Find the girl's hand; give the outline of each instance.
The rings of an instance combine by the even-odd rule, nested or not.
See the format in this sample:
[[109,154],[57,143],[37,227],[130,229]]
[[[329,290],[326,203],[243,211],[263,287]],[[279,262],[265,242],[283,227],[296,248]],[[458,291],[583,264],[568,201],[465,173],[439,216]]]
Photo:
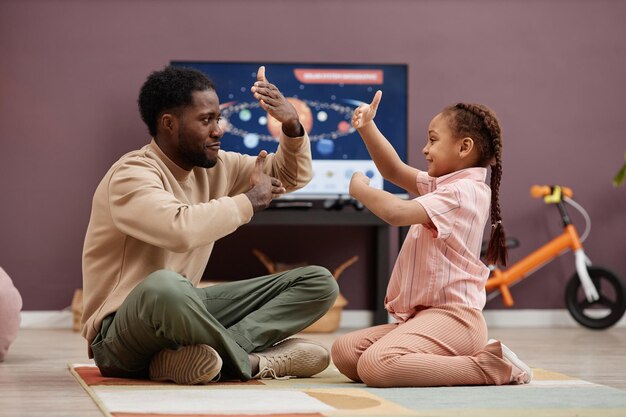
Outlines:
[[354,112],[352,118],[352,126],[357,129],[363,127],[374,119],[377,109],[382,97],[382,91],[378,90],[375,94],[371,104],[361,104]]
[[371,180],[366,175],[361,172],[354,172],[351,178],[349,188],[349,192],[352,197],[357,198],[355,194],[361,185],[369,186]]

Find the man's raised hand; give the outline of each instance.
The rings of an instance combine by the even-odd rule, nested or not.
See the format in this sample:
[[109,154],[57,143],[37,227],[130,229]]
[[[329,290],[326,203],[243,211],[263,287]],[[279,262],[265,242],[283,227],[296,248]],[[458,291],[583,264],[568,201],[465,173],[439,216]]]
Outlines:
[[263,82],[267,82],[267,79],[265,75],[265,68],[264,66],[260,66],[257,72],[257,81]]
[[261,66],[257,72],[257,80],[251,88],[254,98],[258,100],[261,107],[282,124],[282,129],[285,134],[290,137],[298,137],[304,135],[304,129],[300,123],[298,114],[294,106],[287,100],[276,86],[268,81],[265,75],[265,67]]

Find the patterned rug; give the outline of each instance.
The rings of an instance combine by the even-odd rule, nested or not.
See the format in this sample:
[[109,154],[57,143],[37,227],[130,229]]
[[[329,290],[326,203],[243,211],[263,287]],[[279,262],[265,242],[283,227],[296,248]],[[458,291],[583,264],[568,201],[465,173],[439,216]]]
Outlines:
[[169,383],[102,377],[94,364],[69,364],[70,371],[107,417],[297,417],[352,417],[375,416],[385,417],[406,416],[441,417],[445,416],[474,417],[506,417],[537,416],[560,417],[626,417],[626,391],[591,383],[557,373],[535,368],[533,381],[529,385],[505,386],[376,389],[350,382],[332,366],[314,378],[236,382],[220,382],[202,386],[181,386]]

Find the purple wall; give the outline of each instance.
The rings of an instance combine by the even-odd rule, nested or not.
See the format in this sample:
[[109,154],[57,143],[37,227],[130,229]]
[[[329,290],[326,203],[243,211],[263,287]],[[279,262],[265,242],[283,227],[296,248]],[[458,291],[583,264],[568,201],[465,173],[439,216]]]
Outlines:
[[[458,101],[481,101],[496,109],[505,130],[505,156],[501,198],[507,232],[521,240],[523,246],[510,254],[513,261],[560,231],[554,209],[528,197],[529,186],[536,183],[560,183],[573,187],[578,201],[588,208],[594,227],[585,247],[590,258],[626,277],[626,254],[624,250],[626,188],[613,188],[610,181],[624,161],[626,121],[622,105],[626,92],[626,3],[611,0],[585,1],[404,1],[386,2],[363,0],[306,2],[271,0],[191,1],[1,1],[0,7],[0,265],[10,274],[23,297],[25,310],[60,309],[70,304],[73,290],[81,286],[81,250],[94,188],[112,162],[125,152],[145,144],[149,139],[136,110],[137,91],[147,74],[173,59],[214,60],[409,63],[411,164],[424,168],[421,152],[429,119],[446,105]],[[571,254],[565,255],[513,289],[518,308],[562,308],[563,288],[574,268]],[[299,258],[332,267],[356,253],[366,257],[373,251],[367,231],[328,231],[347,234],[336,248],[328,248],[337,237],[312,236],[320,251],[305,253]],[[370,275],[371,259],[348,269],[340,282],[353,308],[372,307],[364,282]],[[249,266],[258,262],[249,254],[221,252],[209,264],[244,261]],[[242,231],[241,237],[251,247],[265,236]]]

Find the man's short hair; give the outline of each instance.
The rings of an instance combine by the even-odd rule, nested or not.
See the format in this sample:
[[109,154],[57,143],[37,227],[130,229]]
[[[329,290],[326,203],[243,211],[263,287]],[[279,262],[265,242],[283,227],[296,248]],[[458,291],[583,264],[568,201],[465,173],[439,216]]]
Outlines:
[[167,66],[162,70],[151,73],[141,88],[138,100],[139,109],[142,119],[147,126],[150,133],[153,137],[157,135],[157,119],[163,112],[190,105],[193,99],[192,94],[196,91],[215,90],[215,86],[209,78],[200,71],[190,68]]

